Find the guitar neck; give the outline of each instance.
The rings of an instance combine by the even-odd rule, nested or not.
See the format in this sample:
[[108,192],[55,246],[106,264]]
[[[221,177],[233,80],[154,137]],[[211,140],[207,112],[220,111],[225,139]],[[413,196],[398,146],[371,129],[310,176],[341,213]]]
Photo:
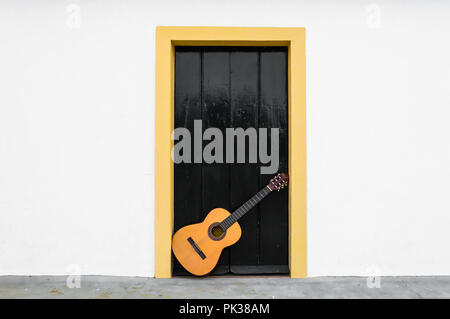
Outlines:
[[236,210],[229,216],[221,222],[220,226],[225,230],[232,226],[232,225],[249,211],[255,206],[263,199],[269,194],[271,193],[271,189],[267,186],[266,186],[262,189],[256,194]]

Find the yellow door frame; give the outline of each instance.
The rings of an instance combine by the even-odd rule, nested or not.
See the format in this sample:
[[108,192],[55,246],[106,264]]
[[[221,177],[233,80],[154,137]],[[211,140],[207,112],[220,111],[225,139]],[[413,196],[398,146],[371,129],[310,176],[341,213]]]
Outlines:
[[173,142],[171,138],[174,124],[174,66],[175,58],[174,49],[176,45],[190,46],[288,46],[288,83],[289,171],[290,179],[289,188],[289,257],[290,277],[295,278],[305,278],[307,274],[306,267],[306,112],[305,28],[230,27],[156,27],[156,86],[155,123],[156,134],[155,149],[155,278],[168,278],[172,276],[171,241],[173,233],[174,208],[173,183],[173,163],[171,157]]

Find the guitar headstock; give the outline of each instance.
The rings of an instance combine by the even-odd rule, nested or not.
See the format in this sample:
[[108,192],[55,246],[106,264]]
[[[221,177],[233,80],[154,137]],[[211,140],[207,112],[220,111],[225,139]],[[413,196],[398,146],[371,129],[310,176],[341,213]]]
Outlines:
[[271,191],[275,191],[275,190],[279,191],[285,187],[288,183],[289,178],[287,173],[279,173],[273,178],[272,178],[267,186]]

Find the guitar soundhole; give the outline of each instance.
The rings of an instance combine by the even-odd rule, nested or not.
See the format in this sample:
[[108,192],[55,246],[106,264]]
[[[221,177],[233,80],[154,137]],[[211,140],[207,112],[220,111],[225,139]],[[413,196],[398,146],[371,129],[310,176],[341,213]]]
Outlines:
[[224,232],[222,228],[220,226],[217,226],[213,227],[211,231],[212,235],[216,238],[218,238],[222,236]]
[[225,235],[226,231],[221,227],[219,223],[214,223],[210,225],[208,232],[210,238],[217,241],[217,240],[221,240]]

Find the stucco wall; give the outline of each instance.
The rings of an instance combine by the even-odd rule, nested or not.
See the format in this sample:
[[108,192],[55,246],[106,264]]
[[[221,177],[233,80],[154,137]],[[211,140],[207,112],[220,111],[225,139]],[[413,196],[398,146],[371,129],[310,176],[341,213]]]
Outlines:
[[373,2],[355,1],[237,1],[29,1],[4,1],[0,2],[0,274],[66,274],[74,263],[86,274],[153,276],[154,267],[154,63],[155,25],[252,26],[277,26],[306,27],[307,45],[308,240],[308,275],[364,275],[373,271],[388,275],[415,275],[450,274],[450,157],[448,120],[450,116],[450,37],[449,3],[435,1],[379,1]]

